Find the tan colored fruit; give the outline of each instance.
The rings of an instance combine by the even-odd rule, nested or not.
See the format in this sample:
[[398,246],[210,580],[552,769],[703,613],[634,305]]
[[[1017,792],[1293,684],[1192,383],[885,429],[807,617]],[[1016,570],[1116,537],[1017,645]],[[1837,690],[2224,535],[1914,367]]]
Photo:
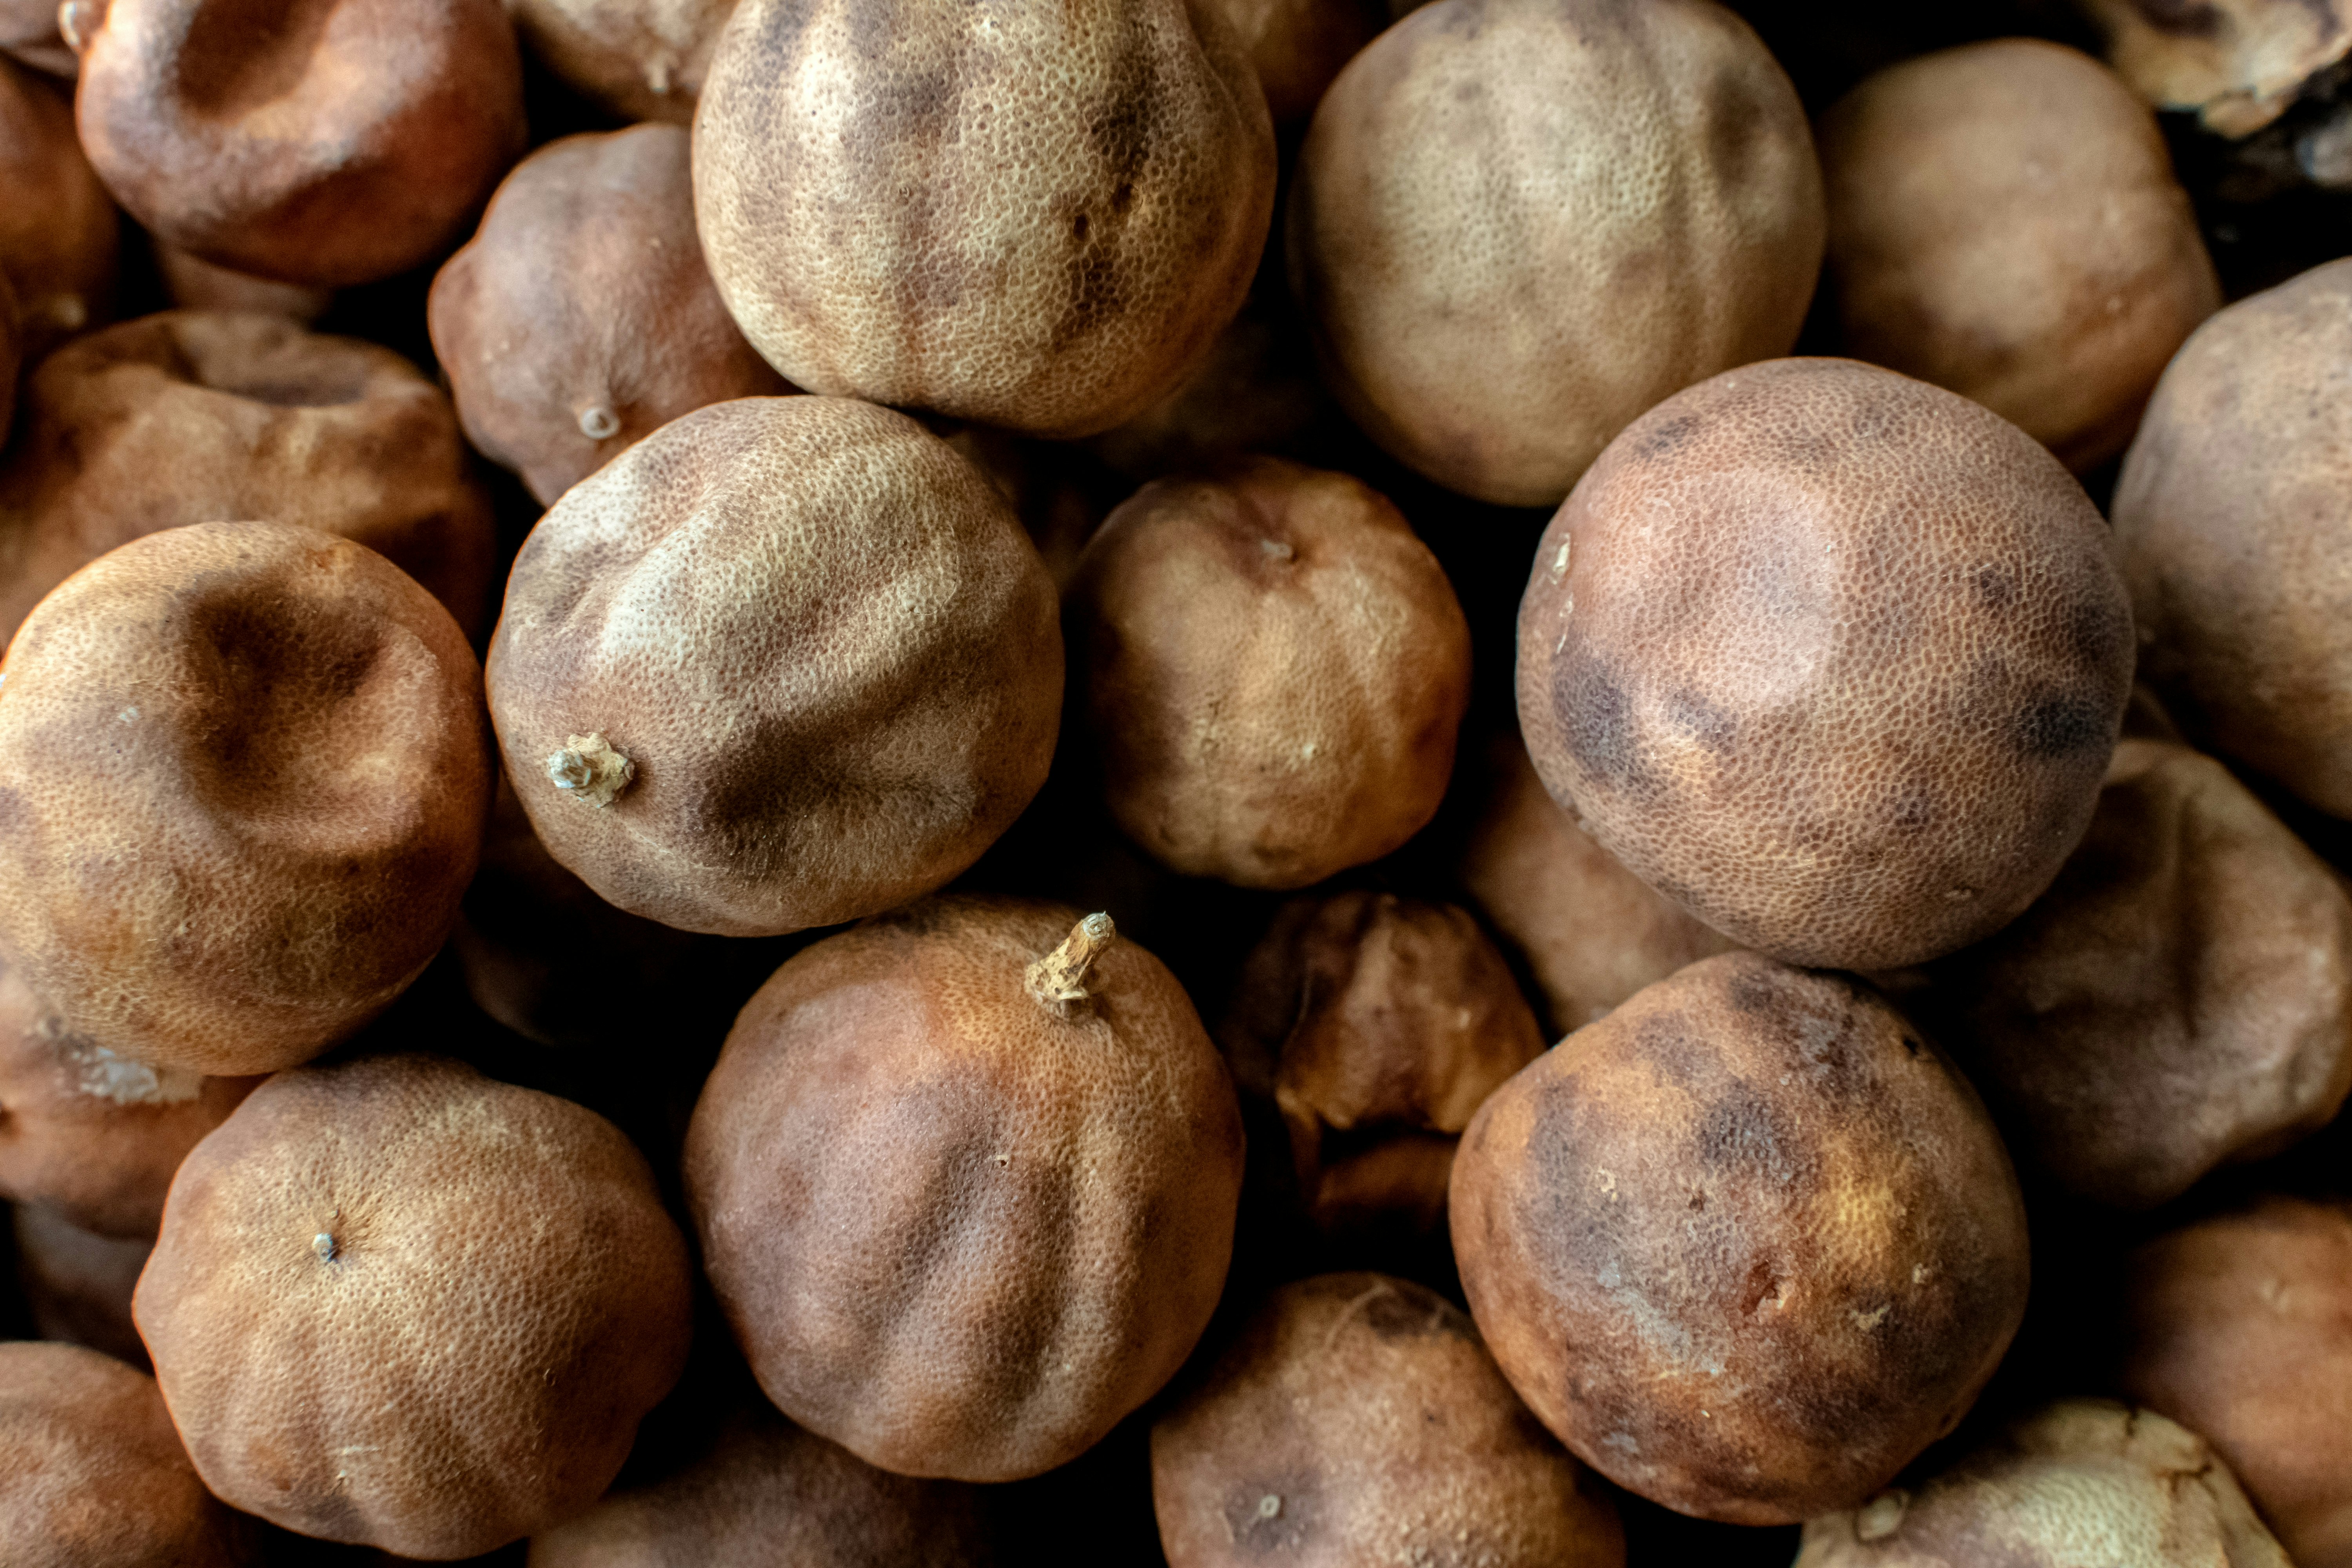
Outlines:
[[1456,907],[1359,890],[1287,902],[1245,962],[1218,1037],[1241,1089],[1276,1105],[1288,1131],[1300,1193],[1309,1218],[1326,1231],[1433,1230],[1442,1219],[1457,1135],[1487,1095],[1545,1049],[1545,1040],[1504,961],[1468,913]]
[[1828,268],[1847,353],[1968,395],[2019,426],[2080,473],[2121,454],[2166,363],[2196,325],[2221,307],[2220,286],[2154,116],[2113,73],[2080,52],[2039,39],[2011,38],[1963,46],[1878,70],[1833,106],[1819,126],[1829,213]]
[[15,61],[48,75],[71,79],[79,69],[79,58],[61,35],[59,27],[59,6],[44,0],[0,0],[0,53],[12,57]]
[[1291,284],[1316,320],[1326,380],[1346,410],[1389,452],[1443,484],[1486,500],[1512,505],[1556,504],[1618,431],[1662,398],[1728,367],[1789,352],[1812,294],[1824,239],[1821,180],[1802,109],[1790,82],[1745,22],[1708,0],[1443,0],[1416,10],[1356,57],[1324,97],[1301,153],[1286,219]]
[[281,316],[173,312],[144,317],[89,336],[50,356],[27,382],[22,439],[0,481],[0,631],[12,632],[39,599],[79,567],[121,544],[162,529],[223,519],[263,517],[348,538],[383,555],[426,587],[469,632],[484,624],[497,548],[490,500],[476,477],[448,398],[404,357],[360,340],[309,333]]
[[1151,1440],[1153,1491],[1162,1545],[1172,1568],[1283,1563],[1303,1568],[1355,1568],[1370,1564],[1475,1563],[1481,1568],[1622,1568],[1625,1544],[1614,1508],[1591,1477],[1533,1421],[1500,1375],[1467,1315],[1422,1286],[1374,1273],[1325,1275],[1284,1287],[1256,1312],[1201,1386],[1154,1425]]
[[0,188],[9,198],[0,204],[0,266],[16,295],[25,363],[34,364],[60,342],[111,316],[118,259],[119,221],[116,209],[78,142],[70,101],[47,81],[6,58],[0,58]]
[[1086,710],[1114,818],[1142,847],[1174,869],[1255,888],[1298,889],[1396,850],[1434,815],[1451,774],[1455,736],[1470,692],[1468,628],[1442,566],[1386,498],[1349,476],[1260,457],[1205,479],[1155,481],[1114,511],[1088,543],[1069,595],[1071,625],[1085,663]]
[[1532,761],[1551,793],[1610,853],[1645,881],[1731,939],[1795,964],[1869,969],[1919,963],[1985,937],[2020,914],[2050,883],[2088,825],[2132,683],[2132,616],[2098,511],[2049,452],[1981,406],[1927,384],[1846,360],[1785,360],[1727,373],[1671,399],[1633,424],[1589,473],[1544,533],[1518,616],[1518,715]]
[[1216,6],[1249,56],[1276,123],[1286,124],[1308,117],[1339,71],[1388,24],[1387,7],[1378,0],[1216,0]]
[[477,860],[493,783],[478,667],[457,626],[425,591],[370,550],[308,529],[247,521],[191,525],[137,539],[91,563],[44,600],[16,634],[0,674],[0,942],[54,1034],[160,1068],[222,1077],[263,1072],[307,1060],[385,1008],[440,948]]
[[627,119],[689,124],[718,39],[734,7],[734,0],[511,0],[509,9],[526,47],[553,75],[599,105]]
[[2165,109],[2197,111],[2204,128],[2226,137],[2243,138],[2274,121],[2301,97],[2307,84],[2343,58],[2352,43],[2344,0],[2200,0],[2200,10],[2175,12],[2158,0],[2081,0],[2081,7],[2106,36],[2109,57],[2120,74],[2148,101]]
[[1267,233],[1276,170],[1270,123],[1250,60],[1216,12],[1179,0],[1092,0],[1063,8],[1002,8],[979,16],[919,0],[743,0],[712,59],[695,127],[696,206],[711,273],[745,335],[791,382],[813,391],[918,407],[1061,439],[1099,433],[1139,413],[1184,380],[1244,300]]
[[302,1533],[431,1559],[477,1555],[586,1511],[619,1471],[640,1420],[680,1375],[689,1339],[690,1269],[684,1240],[661,1207],[651,1169],[616,1128],[580,1106],[433,1058],[394,1055],[280,1073],[257,1091],[183,1166],[133,1306],[167,1402],[206,1485],[232,1505]]
[[1463,1136],[1450,1194],[1455,1255],[1473,1314],[1512,1387],[1579,1458],[1630,1489],[1685,1513],[1742,1524],[1784,1524],[1861,1503],[1966,1414],[2021,1321],[2029,1281],[2024,1208],[2006,1152],[1969,1083],[1884,1001],[1851,978],[1791,969],[1756,953],[1731,953],[1696,963],[1560,1043],[1490,1097]]
[[2139,621],[2142,676],[2158,689],[2187,731],[2206,746],[2272,776],[2324,812],[2352,816],[2352,589],[2330,564],[2352,543],[2352,405],[2342,396],[2344,361],[2352,354],[2352,259],[2329,263],[2226,309],[2194,333],[2166,371],[2122,470],[2112,509],[2116,552]]
[[1905,1003],[1969,1069],[1973,1079],[2031,1135],[2021,1148],[2071,1192],[2119,1207],[2147,1208],[2172,1199],[2217,1165],[2273,1155],[2331,1121],[2352,1088],[2352,902],[2335,873],[2217,762],[2175,744],[2127,739],[2118,746],[2089,832],[2047,894],[2000,934],[1930,966],[1928,988]]
[[428,301],[432,339],[468,437],[487,456],[519,473],[543,506],[659,426],[713,401],[792,391],[741,337],[711,282],[694,227],[687,132],[674,125],[641,125],[624,132],[568,137],[533,152],[500,184],[475,237],[440,269]]
[[2203,1434],[2234,1474],[2298,1568],[2352,1568],[2352,1208],[2271,1196],[2253,1207],[2172,1232],[2141,1247],[2130,1261],[2126,1348],[2119,1384],[2128,1396]]
[[1054,590],[1034,550],[988,480],[910,418],[845,398],[735,399],[677,419],[570,491],[532,532],[517,559],[487,666],[492,714],[526,813],[551,856],[619,908],[678,927],[730,935],[771,934],[855,919],[921,896],[961,872],[1018,816],[1045,779],[1058,722],[1062,667]]
[[526,132],[515,31],[497,0],[449,0],[422,7],[397,0],[108,0],[94,19],[77,17],[75,44],[81,55],[75,118],[90,162],[117,200],[154,236],[222,267],[290,282],[337,289],[383,279],[433,259],[453,241],[523,146]]
[[1242,1174],[1243,1129],[1231,1082],[1181,985],[1151,954],[1117,940],[1108,917],[1028,900],[958,897],[928,900],[808,947],[780,968],[741,1014],[697,1107],[685,1148],[685,1181],[714,1291],[764,1391],[786,1415],[884,1469],[969,1480],[1014,1480],[1074,1459],[1168,1382],[1203,1331],[1226,1277]]
[[152,1248],[151,1239],[112,1237],[78,1227],[51,1209],[20,1202],[12,1208],[16,1276],[37,1333],[44,1340],[74,1343],[98,1351],[145,1372],[151,1362],[132,1320],[131,1303],[136,1282]]
[[913,1479],[883,1471],[768,1411],[730,1419],[709,1453],[659,1483],[613,1492],[588,1513],[532,1540],[528,1568],[989,1568],[998,1558],[983,1522],[983,1493],[962,1483]]
[[98,1352],[61,1343],[0,1343],[0,1559],[14,1568],[235,1568],[257,1561],[236,1518],[205,1491],[183,1448],[152,1379]]
[[331,307],[335,295],[329,289],[281,282],[216,266],[174,246],[156,241],[152,248],[159,274],[174,310],[265,314],[282,317],[305,327],[313,323]]
[[1795,1568],[1945,1568],[1962,1563],[2000,1563],[2005,1568],[2080,1568],[2126,1563],[2141,1568],[2293,1568],[2228,1471],[2202,1438],[2158,1415],[2103,1400],[2068,1399],[2044,1407],[1914,1489],[1884,1491],[1858,1510],[1809,1521]]

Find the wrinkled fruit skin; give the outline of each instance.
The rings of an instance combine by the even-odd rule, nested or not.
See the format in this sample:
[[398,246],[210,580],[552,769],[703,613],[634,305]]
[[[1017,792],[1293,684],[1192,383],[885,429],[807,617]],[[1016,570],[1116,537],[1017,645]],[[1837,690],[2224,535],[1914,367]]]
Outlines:
[[1181,985],[1153,956],[1121,941],[1097,959],[1086,983],[1092,999],[1059,1014],[1024,988],[1024,971],[1069,936],[1078,910],[1030,900],[940,897],[809,946],[781,968],[745,1007],[698,1101],[685,1149],[685,1181],[713,1289],[764,1392],[790,1417],[876,1465],[905,1474],[992,1481],[1032,1476],[1076,1458],[1167,1383],[1202,1333],[1226,1278],[1243,1168],[1242,1121],[1230,1080]]
[[[984,476],[908,417],[845,398],[734,399],[677,419],[570,490],[532,532],[518,556],[487,664],[489,700],[508,770],[535,831],[554,858],[620,909],[684,929],[729,935],[772,934],[856,919],[915,899],[961,873],[1017,816],[1045,780],[1058,729],[1062,666],[1055,587],[1017,522]],[[571,796],[551,780],[548,762],[576,736],[602,735],[635,773],[607,806]]]
[[1271,124],[1249,58],[1218,15],[1177,0],[1089,0],[1060,9],[940,10],[913,0],[742,0],[712,59],[695,127],[696,206],[710,269],[744,335],[795,385],[1066,439],[1120,425],[1176,387],[1241,306],[1267,234],[1276,170]]
[[1733,941],[1796,964],[1870,970],[1922,962],[1984,937],[2016,917],[2047,887],[2087,826],[2131,687],[2132,616],[2098,510],[2047,450],[1979,405],[1919,382],[1849,361],[1798,359],[1731,371],[1665,402],[1629,427],[1581,481],[1543,534],[1519,613],[1517,691],[1521,732],[1546,788],[1627,868]]
[[1564,1041],[1491,1096],[1462,1137],[1451,1193],[1454,1245],[1470,1309],[1504,1373],[1533,1411],[1584,1461],[1630,1489],[1682,1512],[1738,1524],[1782,1524],[1859,1504],[1964,1415],[2023,1319],[2029,1269],[2024,1207],[2005,1151],[1968,1082],[1874,994],[1847,977],[1796,971],[1753,953],[1732,953],[1696,963]]
[[627,120],[690,124],[713,49],[734,7],[734,0],[516,0],[510,8],[522,42],[553,75],[597,103]]

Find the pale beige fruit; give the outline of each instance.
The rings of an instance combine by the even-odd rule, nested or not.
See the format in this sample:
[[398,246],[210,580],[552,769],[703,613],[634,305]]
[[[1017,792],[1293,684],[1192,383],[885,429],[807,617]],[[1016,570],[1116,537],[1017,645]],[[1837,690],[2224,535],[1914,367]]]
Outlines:
[[679,1377],[690,1333],[690,1268],[684,1240],[661,1206],[651,1169],[616,1128],[580,1106],[435,1058],[392,1055],[280,1073],[257,1090],[183,1165],[133,1307],[165,1398],[206,1486],[234,1506],[299,1532],[428,1559],[475,1556],[584,1512],[613,1481],[643,1416]]
[[192,1468],[153,1379],[95,1351],[62,1343],[0,1343],[0,1559],[14,1568],[236,1568],[258,1561],[239,1521],[206,1491]]
[[1019,815],[1045,777],[1058,724],[1062,664],[1053,584],[989,480],[910,418],[849,399],[787,396],[717,403],[671,423],[569,491],[538,525],[518,556],[487,665],[490,704],[508,767],[535,832],[556,860],[619,908],[691,931],[757,936],[847,921],[905,902],[959,875]]
[[1263,457],[1241,461],[1207,479],[1154,481],[1116,510],[1088,542],[1068,595],[1068,617],[1084,672],[1088,739],[1099,755],[1110,812],[1126,834],[1174,870],[1263,889],[1298,889],[1397,849],[1435,815],[1452,772],[1454,740],[1469,695],[1469,630],[1443,567],[1387,499],[1349,476]]
[[2343,0],[2201,0],[2196,11],[2177,11],[2156,0],[2080,0],[2081,7],[2106,36],[2109,58],[2120,74],[2149,102],[2164,109],[2196,111],[2204,127],[2225,137],[2244,138],[2274,121],[2304,93],[2306,85],[2352,51],[2352,16]]
[[1486,1568],[1623,1568],[1625,1543],[1614,1507],[1591,1476],[1530,1417],[1496,1369],[1467,1315],[1424,1287],[1375,1273],[1323,1275],[1284,1287],[1259,1309],[1198,1387],[1155,1423],[1151,1436],[1153,1493],[1162,1547],[1172,1568],[1238,1568],[1275,1562],[1307,1568],[1460,1563]]
[[1955,1564],[2000,1564],[2006,1568],[2294,1568],[2220,1459],[2201,1438],[2162,1415],[2104,1400],[2071,1399],[2053,1404],[2011,1425],[2005,1434],[1910,1489],[1884,1491],[1856,1510],[1808,1521],[1795,1568],[1949,1568]]
[[16,1279],[39,1338],[78,1344],[101,1352],[142,1371],[150,1371],[150,1359],[133,1322],[131,1306],[136,1282],[152,1251],[151,1239],[107,1237],[75,1226],[53,1209],[18,1202],[12,1210]]
[[2035,38],[1972,43],[1878,70],[1832,107],[1818,127],[1829,215],[1827,272],[1847,353],[1959,392],[2016,424],[2081,473],[2122,453],[2165,364],[2196,326],[2221,307],[2220,285],[2153,113],[2111,72],[2082,53]]
[[0,266],[16,292],[26,362],[34,363],[63,340],[107,320],[111,315],[118,262],[119,222],[116,209],[78,142],[70,100],[52,84],[8,58],[0,58]]
[[1316,321],[1326,380],[1348,413],[1391,453],[1439,482],[1489,502],[1553,505],[1619,430],[1666,395],[1731,366],[1787,353],[1803,320],[1822,258],[1824,224],[1820,171],[1796,91],[1745,22],[1709,0],[1441,0],[1414,11],[1355,58],[1325,95],[1302,151],[1286,217],[1290,280]]
[[598,104],[629,119],[689,124],[719,37],[734,7],[734,0],[511,0],[509,7],[523,43],[554,76]]
[[331,308],[335,295],[329,289],[278,281],[215,265],[176,247],[159,241],[152,246],[160,276],[173,308],[181,310],[252,313],[278,316],[308,327]]
[[478,666],[456,623],[422,588],[371,550],[306,528],[246,521],[172,528],[123,545],[83,569],[43,601],[16,633],[0,674],[0,789],[8,830],[0,836],[0,946],[59,1037],[163,1068],[222,1077],[265,1072],[309,1059],[387,1007],[440,948],[478,854],[493,780]]
[[713,58],[695,125],[696,210],[712,275],[746,336],[792,383],[813,391],[915,407],[1061,439],[1099,433],[1134,416],[1179,385],[1244,300],[1267,233],[1276,170],[1270,121],[1250,60],[1216,11],[1177,0],[1087,0],[1066,6],[969,13],[921,0],[742,0]]

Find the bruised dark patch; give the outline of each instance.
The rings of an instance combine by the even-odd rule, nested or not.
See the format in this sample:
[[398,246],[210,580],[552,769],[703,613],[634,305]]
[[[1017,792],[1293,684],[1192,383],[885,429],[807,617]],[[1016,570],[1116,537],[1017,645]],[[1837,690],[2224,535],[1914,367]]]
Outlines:
[[1699,1164],[1711,1173],[1754,1173],[1787,1187],[1801,1178],[1810,1163],[1785,1135],[1770,1106],[1742,1081],[1727,1084],[1720,1097],[1700,1116],[1693,1134],[1694,1152]]
[[2078,694],[2053,694],[2032,702],[2018,713],[2011,731],[2012,744],[2025,756],[2038,760],[2055,760],[2085,751],[2105,749],[2112,743],[2114,725],[2109,706]]
[[1717,755],[1728,754],[1736,743],[1738,729],[1736,718],[1688,688],[1678,688],[1666,699],[1665,715],[1669,723]]
[[2217,36],[2221,29],[2221,16],[2217,7],[2204,0],[2133,0],[2134,7],[2153,28],[2172,36],[2186,37],[2210,37]]
[[2012,569],[1993,563],[1977,567],[1971,575],[1971,584],[1977,603],[1985,609],[2000,612],[2011,608],[2019,600],[2021,591],[2017,573]]
[[2068,647],[2084,665],[2095,670],[2129,669],[2135,641],[2129,608],[2119,597],[2103,594],[2078,598],[2068,608],[2065,618],[2065,633]]
[[1564,747],[1590,777],[1612,788],[1624,788],[1643,781],[1633,699],[1611,668],[1579,650],[1569,653],[1554,666],[1550,685],[1555,716]]
[[1693,414],[1683,414],[1659,422],[1643,432],[1634,447],[1635,456],[1646,459],[1670,455],[1683,447],[1703,424],[1702,418]]

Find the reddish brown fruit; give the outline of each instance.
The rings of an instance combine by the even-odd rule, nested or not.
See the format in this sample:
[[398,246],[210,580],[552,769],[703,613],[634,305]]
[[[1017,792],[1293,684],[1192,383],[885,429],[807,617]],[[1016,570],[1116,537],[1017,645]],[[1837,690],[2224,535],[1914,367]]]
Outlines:
[[554,76],[601,106],[626,119],[689,124],[719,37],[733,10],[735,0],[515,0],[509,8],[524,44]]
[[281,282],[216,266],[174,246],[156,241],[152,247],[156,266],[173,309],[279,316],[308,327],[331,308],[335,295],[329,289]]
[[146,1373],[151,1361],[132,1319],[132,1300],[136,1283],[152,1251],[152,1239],[110,1237],[76,1226],[52,1210],[20,1202],[12,1210],[17,1281],[39,1338],[94,1349]]
[[108,319],[112,312],[119,244],[118,213],[76,139],[73,111],[66,96],[11,60],[0,58],[0,188],[10,195],[0,206],[0,267],[16,292],[25,362],[35,364],[58,343]]

